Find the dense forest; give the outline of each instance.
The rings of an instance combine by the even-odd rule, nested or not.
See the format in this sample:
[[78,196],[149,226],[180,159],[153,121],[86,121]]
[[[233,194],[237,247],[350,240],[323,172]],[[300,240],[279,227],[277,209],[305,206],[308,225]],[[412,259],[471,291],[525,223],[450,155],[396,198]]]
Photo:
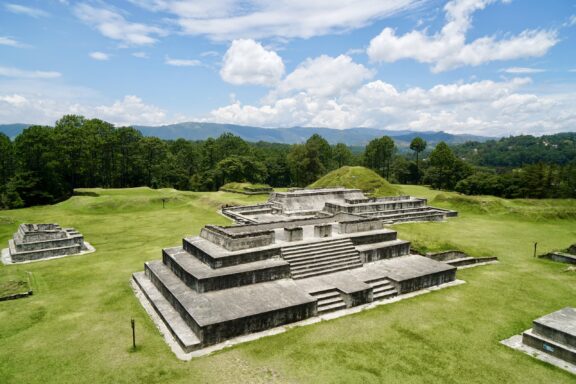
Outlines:
[[365,165],[390,181],[398,183],[424,183],[440,189],[454,190],[469,194],[489,194],[508,197],[576,197],[576,134],[562,134],[540,137],[522,136],[481,143],[472,142],[451,147],[442,142],[431,150],[423,139],[417,137],[412,140],[409,154],[399,154],[392,138],[385,136],[372,140],[363,151],[353,151],[343,143],[332,145],[316,133],[304,143],[292,145],[261,142],[249,143],[229,133],[202,141],[168,140],[144,136],[132,127],[116,127],[102,120],[67,114],[53,126],[30,126],[12,140],[0,133],[0,208],[13,208],[58,202],[70,196],[75,188],[86,187],[120,188],[142,186],[155,188],[170,187],[182,190],[212,191],[229,182],[265,183],[277,187],[306,186],[333,169],[346,165]]

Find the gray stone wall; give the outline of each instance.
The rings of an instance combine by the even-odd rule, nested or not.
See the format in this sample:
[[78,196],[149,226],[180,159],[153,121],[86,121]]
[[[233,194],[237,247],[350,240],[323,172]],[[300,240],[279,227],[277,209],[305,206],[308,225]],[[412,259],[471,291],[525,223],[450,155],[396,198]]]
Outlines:
[[303,228],[301,227],[287,227],[289,228],[284,228],[284,240],[288,242],[301,241],[303,238]]
[[330,237],[332,236],[332,225],[330,224],[321,224],[319,225],[315,225],[314,228],[314,236],[319,238]]
[[452,269],[454,270],[450,270],[424,276],[399,282],[394,281],[390,279],[392,283],[395,287],[398,290],[399,294],[403,294],[420,290],[428,288],[450,282],[455,280],[456,269]]
[[362,251],[359,254],[360,260],[364,263],[372,262],[384,259],[387,259],[407,255],[410,253],[410,242],[405,242],[385,247],[373,249]]
[[350,233],[370,231],[382,229],[385,227],[382,221],[376,218],[367,218],[365,219],[359,219],[355,220],[343,221],[339,223],[339,233],[344,234]]
[[217,230],[218,227],[206,226],[201,230],[200,237],[205,239],[230,251],[236,251],[245,249],[261,247],[274,244],[275,240],[275,235],[273,231],[263,231],[252,233],[244,233],[232,234]]

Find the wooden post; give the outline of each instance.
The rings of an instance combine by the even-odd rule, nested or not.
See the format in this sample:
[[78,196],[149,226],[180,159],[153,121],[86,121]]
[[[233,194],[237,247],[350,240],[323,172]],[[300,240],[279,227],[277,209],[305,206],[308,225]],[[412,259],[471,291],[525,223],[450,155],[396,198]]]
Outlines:
[[136,350],[135,333],[135,320],[133,319],[131,319],[132,334],[133,344],[133,349]]
[[537,244],[539,243],[535,242],[534,245],[534,252],[533,257],[535,258],[537,255]]

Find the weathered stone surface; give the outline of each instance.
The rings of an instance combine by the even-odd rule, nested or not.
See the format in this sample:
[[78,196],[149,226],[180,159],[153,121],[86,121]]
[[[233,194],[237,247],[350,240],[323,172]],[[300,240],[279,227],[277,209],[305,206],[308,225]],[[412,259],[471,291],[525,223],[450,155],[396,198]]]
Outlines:
[[78,254],[86,250],[83,236],[72,228],[66,228],[62,229],[58,224],[21,224],[11,240],[9,240],[9,255],[12,263],[26,262],[55,257]]
[[[199,237],[185,238],[181,247],[167,248],[162,251],[162,260],[145,263],[145,274],[135,274],[134,279],[161,318],[174,335],[182,340],[178,342],[187,350],[201,348],[239,336],[298,321],[328,312],[353,307],[455,280],[455,267],[419,256],[410,256],[410,243],[397,238],[396,231],[384,228],[382,219],[343,212],[321,212],[329,198],[333,204],[355,205],[381,203],[380,199],[367,199],[360,191],[335,188],[321,191],[299,190],[293,192],[273,194],[268,204],[239,209],[223,208],[241,222],[249,222],[246,218],[268,219],[273,220],[225,227],[209,225],[202,229]],[[412,204],[419,204],[423,200],[407,197],[393,197],[384,202],[389,205],[400,204],[407,200]],[[190,339],[181,324],[185,324],[196,335]],[[176,314],[180,320],[174,321]]]

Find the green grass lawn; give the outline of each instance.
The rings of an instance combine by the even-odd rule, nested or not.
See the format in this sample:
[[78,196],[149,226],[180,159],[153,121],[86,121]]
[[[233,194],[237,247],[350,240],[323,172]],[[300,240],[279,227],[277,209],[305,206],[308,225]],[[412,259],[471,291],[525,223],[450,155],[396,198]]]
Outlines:
[[[230,221],[215,211],[222,204],[247,204],[265,200],[267,196],[248,196],[224,192],[197,193],[141,188],[125,190],[88,190],[93,196],[76,196],[57,205],[0,212],[0,248],[5,246],[20,222],[53,222],[77,228],[98,251],[91,254],[28,264],[0,267],[0,277],[31,272],[34,293],[32,297],[0,303],[0,383],[299,383],[303,382],[430,383],[574,383],[574,376],[501,345],[499,341],[529,328],[533,319],[566,306],[576,306],[576,272],[566,272],[566,265],[532,258],[533,243],[537,241],[540,252],[564,248],[576,241],[576,200],[512,201],[493,198],[464,199],[452,194],[428,190],[423,187],[401,186],[403,193],[427,197],[432,205],[460,210],[460,216],[443,223],[402,224],[396,226],[401,238],[413,241],[417,247],[429,250],[457,248],[478,256],[496,255],[501,263],[457,272],[465,284],[341,318],[291,330],[285,333],[236,346],[186,363],[176,359],[132,293],[129,283],[131,273],[143,270],[143,262],[161,258],[161,248],[179,244],[184,236],[197,234],[204,223],[225,224]],[[136,319],[138,350],[131,352],[130,318]]]

